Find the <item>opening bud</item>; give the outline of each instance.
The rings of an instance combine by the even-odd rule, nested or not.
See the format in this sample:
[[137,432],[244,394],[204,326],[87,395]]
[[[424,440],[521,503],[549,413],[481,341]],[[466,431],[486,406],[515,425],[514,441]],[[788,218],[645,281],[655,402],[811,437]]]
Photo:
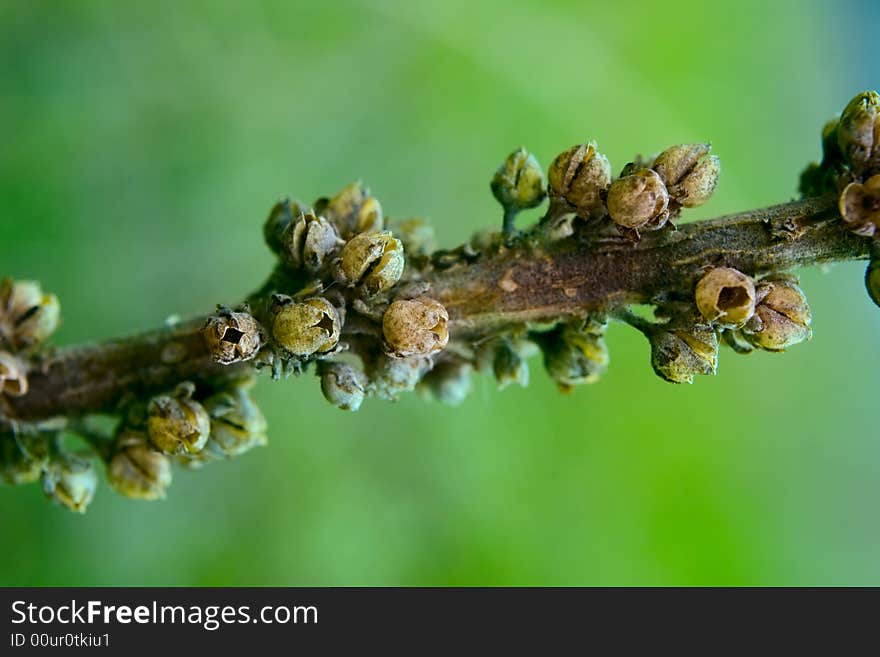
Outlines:
[[300,216],[296,221],[289,224],[281,237],[282,248],[281,253],[282,257],[287,264],[295,268],[304,268],[311,272],[317,272],[342,244],[336,229],[326,218],[317,216],[311,211]]
[[811,337],[811,312],[804,293],[794,279],[784,278],[761,280],[756,289],[758,300],[753,317],[745,324],[740,333],[753,346],[770,351],[782,351],[791,346],[807,340]]
[[667,381],[674,383],[692,383],[695,375],[714,375],[717,367],[718,340],[715,331],[709,326],[698,325],[689,328],[667,329],[659,328],[649,334],[652,366],[656,374]]
[[374,233],[365,233],[357,235],[345,244],[338,260],[336,275],[339,282],[350,287],[361,286],[369,297],[391,289],[401,277],[405,264],[403,246],[389,231]]
[[585,326],[567,325],[557,329],[545,336],[541,343],[545,367],[550,376],[562,390],[569,390],[572,386],[595,383],[607,369],[609,361],[609,354],[603,338],[604,323],[589,321]]
[[708,201],[717,186],[720,173],[720,159],[716,156],[708,156],[710,144],[682,144],[669,148],[656,157],[651,168],[656,171],[666,186],[671,197],[682,207],[697,207]]
[[543,171],[534,156],[521,147],[508,156],[498,169],[492,179],[490,185],[493,195],[507,212],[513,212],[534,207],[540,204],[546,195],[544,189],[545,183]]
[[576,145],[559,154],[552,163],[548,173],[548,191],[552,199],[563,200],[585,218],[602,207],[602,193],[611,185],[611,168],[608,159],[598,151],[595,142]]
[[166,456],[152,449],[148,444],[146,434],[130,428],[123,428],[116,437],[113,453],[107,465],[107,480],[118,493],[133,499],[155,500],[164,498],[167,490],[172,481],[171,461]]
[[229,390],[214,395],[205,400],[204,404],[211,418],[211,435],[204,451],[195,457],[200,459],[203,455],[219,458],[225,458],[239,455],[255,447],[267,445],[266,430],[266,420],[259,408],[250,396],[249,389],[253,384],[253,380],[248,380]]
[[875,91],[868,91],[859,94],[851,100],[842,113],[837,130],[838,144],[845,160],[856,175],[861,175],[867,171],[876,170],[880,165],[880,95]]
[[221,309],[217,315],[209,317],[202,331],[205,342],[214,361],[221,364],[228,364],[245,361],[252,359],[257,355],[262,345],[262,329],[258,322],[249,312],[234,312],[228,309]]
[[346,186],[334,197],[320,208],[322,214],[335,224],[343,238],[347,239],[359,233],[381,231],[385,225],[382,210],[378,200],[371,196],[368,189],[358,182]]
[[326,353],[333,349],[338,343],[342,326],[342,319],[339,312],[330,301],[322,297],[313,297],[296,304],[290,296],[275,294],[272,299],[272,335],[275,342],[289,353],[298,356],[310,356],[317,353]]
[[291,223],[304,212],[309,210],[298,201],[285,198],[276,203],[270,211],[269,215],[264,225],[264,237],[267,244],[272,251],[277,254],[282,254],[282,235]]
[[147,430],[149,441],[156,449],[166,454],[196,453],[202,450],[208,439],[210,431],[210,418],[205,408],[198,402],[192,399],[195,388],[190,382],[177,387],[173,395],[163,395],[155,397],[150,401],[147,411]]
[[60,322],[60,305],[56,295],[44,294],[39,283],[35,281],[14,281],[7,277],[0,282],[0,344],[5,344],[13,350],[25,349],[42,343],[55,331]]
[[715,321],[728,326],[741,326],[754,314],[756,293],[754,283],[750,277],[732,268],[721,267],[711,269],[705,273],[696,286],[695,299],[698,310],[706,320]]
[[445,307],[436,300],[426,297],[419,297],[411,300],[400,299],[393,302],[385,312],[382,322],[383,333],[388,353],[396,357],[404,357],[429,354],[444,349],[449,339],[447,324],[449,317]]

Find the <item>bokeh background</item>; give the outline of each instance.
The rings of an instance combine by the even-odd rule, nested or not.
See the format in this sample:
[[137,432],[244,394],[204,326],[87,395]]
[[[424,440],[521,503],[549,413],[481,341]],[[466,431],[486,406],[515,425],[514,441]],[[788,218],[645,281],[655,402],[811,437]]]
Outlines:
[[[40,281],[61,297],[64,321],[58,344],[97,340],[154,327],[171,314],[194,315],[240,298],[261,281],[272,263],[261,237],[261,221],[276,198],[289,193],[310,201],[354,179],[365,179],[391,216],[420,214],[434,220],[441,243],[451,247],[500,217],[487,183],[499,161],[523,143],[547,166],[557,151],[594,137],[615,165],[681,141],[711,139],[725,166],[720,188],[710,205],[688,215],[703,217],[785,201],[795,195],[797,174],[819,151],[819,128],[858,91],[878,86],[880,12],[870,1],[833,3],[744,0],[707,2],[383,2],[38,2],[6,0],[0,6],[0,271]],[[0,488],[0,583],[8,585],[257,585],[880,584],[880,431],[876,420],[880,317],[862,289],[863,263],[801,274],[815,314],[813,342],[782,355],[722,353],[719,375],[679,388],[653,376],[644,339],[622,325],[610,329],[611,368],[602,383],[561,395],[534,361],[531,386],[498,392],[489,377],[478,377],[473,395],[455,410],[410,395],[395,404],[371,399],[357,415],[340,412],[324,402],[314,377],[260,383],[256,393],[270,422],[270,446],[196,472],[179,471],[166,501],[144,504],[119,497],[103,482],[87,515],[79,517],[46,503],[38,485]]]

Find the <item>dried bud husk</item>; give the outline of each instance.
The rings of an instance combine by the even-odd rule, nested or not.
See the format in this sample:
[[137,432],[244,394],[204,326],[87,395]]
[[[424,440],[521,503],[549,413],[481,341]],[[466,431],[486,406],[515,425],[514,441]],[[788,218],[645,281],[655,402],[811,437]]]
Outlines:
[[195,387],[191,384],[183,384],[171,395],[163,395],[155,397],[150,401],[147,411],[147,433],[152,446],[165,454],[196,453],[203,449],[208,439],[210,431],[210,418],[205,408],[191,397]]
[[281,254],[284,261],[293,268],[303,268],[310,272],[317,272],[339,248],[343,243],[335,227],[327,219],[309,212],[302,215],[295,221],[288,225],[281,238]]
[[0,434],[0,481],[13,485],[32,483],[39,479],[42,471],[48,462],[48,445],[42,435],[24,435],[14,436],[10,434]]
[[696,325],[691,327],[674,328],[666,329],[660,328],[650,333],[652,367],[658,376],[672,383],[692,383],[695,375],[715,375],[717,364],[718,340],[715,332],[710,326]]
[[167,490],[172,481],[171,463],[168,457],[156,451],[149,446],[146,433],[130,428],[123,428],[116,437],[113,453],[107,465],[107,478],[112,487],[122,495],[133,499],[156,500],[164,498]]
[[697,307],[704,318],[728,326],[741,326],[754,314],[756,294],[754,283],[750,277],[733,268],[719,267],[711,269],[705,273],[696,286],[695,299]]
[[394,233],[402,243],[403,250],[407,255],[424,256],[428,255],[436,249],[436,240],[433,226],[423,218],[414,217],[405,220],[395,221],[393,225]]
[[345,244],[337,262],[336,278],[341,283],[349,287],[361,286],[367,295],[372,296],[390,289],[401,277],[405,264],[403,246],[389,231],[374,233],[365,233],[357,235]]
[[720,173],[720,159],[716,156],[708,156],[710,144],[683,144],[669,148],[656,157],[652,166],[666,186],[672,199],[680,205],[686,207],[697,207],[708,201],[717,186]]
[[55,502],[76,513],[84,513],[87,507],[94,497],[97,485],[97,475],[91,462],[65,453],[53,456],[42,472],[42,479],[43,489],[46,495]]
[[426,297],[419,297],[414,299],[398,299],[390,305],[383,316],[382,325],[387,352],[391,355],[398,357],[425,355],[444,349],[449,338],[447,327],[449,316],[444,306],[436,300]]
[[521,147],[509,155],[496,172],[491,181],[490,187],[494,196],[506,211],[513,212],[534,207],[540,204],[545,196],[545,181],[543,172],[535,157]]
[[471,383],[473,368],[471,364],[463,360],[457,359],[436,364],[424,377],[419,384],[419,388],[428,391],[434,398],[442,403],[452,406],[460,405],[471,391]]
[[204,404],[211,418],[211,435],[203,452],[195,456],[196,459],[212,458],[226,458],[239,455],[255,447],[267,445],[266,428],[266,420],[259,408],[250,396],[249,389],[253,384],[253,380],[248,380],[227,391],[218,393],[205,400]]
[[603,338],[604,323],[588,322],[586,326],[567,325],[548,334],[542,341],[545,368],[550,376],[562,390],[567,390],[576,385],[595,383],[607,369],[609,361],[609,354]]
[[857,176],[867,171],[876,171],[880,166],[880,95],[875,91],[868,91],[860,94],[853,98],[842,113],[837,130],[838,144],[845,160]]
[[880,308],[880,259],[872,259],[867,267],[865,277],[865,285],[869,296],[876,305]]
[[758,283],[756,290],[758,300],[753,317],[747,322],[740,332],[744,339],[754,346],[769,351],[782,351],[791,346],[807,340],[811,337],[811,313],[805,295],[794,279],[786,278],[764,279]]
[[867,237],[874,236],[880,226],[880,173],[873,176],[863,183],[857,182],[852,182],[844,189],[839,198],[839,210],[846,224],[854,233]]
[[272,335],[275,343],[290,353],[297,356],[310,356],[317,353],[325,353],[331,351],[338,343],[342,326],[342,318],[339,312],[330,301],[322,297],[313,297],[296,304],[291,297],[284,295],[274,295],[272,301]]
[[60,322],[60,305],[56,295],[44,294],[38,282],[22,280],[17,281],[7,278],[0,281],[0,345],[5,344],[13,350],[23,349],[38,345],[46,340],[56,329]]
[[4,351],[0,351],[0,394],[6,394],[10,396],[22,396],[26,394],[28,390],[27,369],[25,364],[18,358],[12,354]]
[[611,168],[608,159],[597,151],[596,143],[592,143],[576,145],[559,154],[551,165],[548,174],[548,194],[556,201],[562,200],[584,217],[594,213],[602,207],[602,195],[611,183]]
[[606,201],[610,217],[616,224],[626,229],[645,230],[652,230],[660,228],[665,224],[669,216],[668,210],[669,194],[659,175],[651,169],[643,169],[635,173],[618,179],[611,184]]
[[385,225],[382,210],[378,200],[371,196],[368,189],[359,182],[350,184],[344,188],[332,199],[320,208],[322,214],[335,224],[343,238],[347,239],[359,233],[381,231]]
[[430,358],[419,356],[402,358],[380,355],[371,362],[367,374],[370,381],[369,390],[379,398],[393,401],[397,399],[399,394],[414,390],[417,384],[432,367],[432,362]]
[[320,377],[322,393],[329,402],[341,410],[358,411],[365,397],[365,392],[368,382],[365,374],[355,366],[346,363],[328,362],[319,363],[318,372]]
[[205,342],[214,361],[221,364],[229,364],[246,361],[254,358],[259,352],[262,345],[263,337],[262,328],[255,318],[248,312],[236,312],[226,309],[221,309],[217,314],[208,318],[202,332]]
[[282,250],[282,236],[290,224],[303,213],[309,211],[307,207],[298,201],[287,198],[281,200],[273,206],[264,225],[264,237],[267,244],[274,253],[281,254]]

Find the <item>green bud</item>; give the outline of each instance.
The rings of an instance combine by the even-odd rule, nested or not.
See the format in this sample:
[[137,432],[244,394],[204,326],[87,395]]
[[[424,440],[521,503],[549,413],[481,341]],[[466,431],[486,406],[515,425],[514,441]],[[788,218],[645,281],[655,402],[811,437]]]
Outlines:
[[288,225],[281,238],[281,256],[287,264],[295,268],[304,268],[311,272],[317,272],[343,243],[339,236],[335,227],[326,219],[310,212],[300,216],[297,220]]
[[384,226],[384,220],[380,204],[360,182],[350,184],[343,189],[321,209],[322,214],[335,224],[343,238],[347,239],[359,233],[381,231]]
[[13,350],[25,349],[42,343],[55,331],[60,322],[60,305],[56,295],[44,294],[38,282],[34,281],[17,281],[7,278],[0,281],[0,345],[6,344]]
[[692,383],[695,375],[712,375],[716,372],[718,344],[717,337],[711,326],[698,325],[688,328],[674,328],[667,330],[660,328],[650,334],[652,366],[657,375],[671,383]]
[[461,404],[471,391],[471,381],[473,369],[472,365],[466,361],[458,360],[444,361],[435,365],[424,377],[419,384],[419,388],[428,391],[439,402],[452,406]]
[[318,368],[321,384],[321,388],[325,398],[332,404],[342,410],[357,411],[364,400],[367,383],[366,375],[359,369],[346,363],[326,362],[320,362]]
[[152,449],[148,444],[146,434],[130,428],[123,428],[117,436],[114,445],[114,450],[107,466],[107,478],[112,487],[123,496],[134,499],[155,500],[164,498],[167,490],[172,481],[171,463],[168,457]]
[[345,244],[341,252],[336,273],[337,281],[349,287],[361,286],[368,296],[372,296],[388,290],[396,284],[402,275],[405,263],[403,247],[400,241],[394,238],[389,231],[374,233],[363,233],[355,236]]
[[548,175],[548,191],[551,199],[562,200],[581,215],[587,217],[602,207],[602,195],[611,182],[611,168],[608,159],[597,151],[595,142],[574,146],[558,155],[550,167]]
[[865,277],[865,285],[869,296],[876,305],[880,308],[880,259],[872,259],[867,267]]
[[607,369],[609,361],[608,351],[603,338],[604,324],[594,323],[583,327],[569,325],[553,331],[542,342],[545,368],[550,376],[564,392],[574,386],[596,382]]
[[669,194],[659,175],[651,169],[643,169],[635,173],[618,179],[611,184],[606,200],[609,214],[614,223],[626,229],[645,230],[652,230],[660,228],[665,224],[669,216],[667,209],[669,201]]
[[289,225],[304,212],[308,209],[298,201],[286,198],[281,200],[273,206],[264,225],[264,237],[267,244],[274,253],[278,254],[282,253],[282,236]]
[[395,357],[404,357],[430,354],[445,348],[449,338],[447,324],[449,317],[445,307],[436,300],[426,297],[421,297],[414,299],[398,299],[391,304],[383,315],[382,326],[387,352]]
[[846,186],[839,198],[839,210],[844,221],[852,232],[867,237],[874,236],[880,226],[880,173],[871,177],[863,183],[853,182]]
[[756,290],[758,300],[753,317],[745,325],[741,331],[742,336],[753,346],[770,351],[782,351],[791,346],[807,340],[811,337],[811,313],[805,295],[793,279],[785,278],[771,278],[759,281]]
[[202,332],[205,342],[214,361],[221,364],[229,364],[251,360],[259,353],[263,339],[262,328],[254,317],[246,312],[234,312],[228,309],[220,309],[219,313],[208,318]]
[[176,454],[185,452],[196,453],[202,450],[208,439],[210,431],[210,417],[202,405],[191,398],[195,388],[191,383],[180,385],[173,395],[165,395],[154,397],[149,403],[147,413],[147,430],[150,443],[158,450],[166,454]]
[[74,512],[84,513],[94,496],[97,485],[97,477],[93,465],[88,461],[66,454],[59,454],[51,459],[42,472],[42,481],[44,492],[50,499]]
[[860,175],[867,170],[876,170],[880,165],[880,96],[876,91],[862,92],[852,99],[841,115],[837,132],[838,144],[845,160],[856,174]]
[[255,447],[267,445],[266,430],[266,421],[261,411],[251,398],[248,390],[253,382],[249,381],[230,390],[218,393],[205,400],[204,405],[211,417],[211,435],[204,451],[195,458],[209,457],[222,458],[237,456]]
[[695,302],[700,313],[707,320],[729,326],[741,326],[752,317],[755,307],[756,291],[752,279],[736,269],[723,267],[709,269],[698,282],[695,292]]
[[400,393],[412,391],[425,374],[431,369],[432,363],[430,358],[419,356],[403,358],[396,358],[382,355],[378,357],[371,363],[367,373],[370,380],[370,391],[380,398],[395,401]]
[[272,335],[275,342],[289,353],[298,356],[310,356],[316,353],[325,353],[331,351],[339,341],[342,325],[342,318],[339,312],[330,301],[322,297],[313,297],[296,304],[290,296],[275,294],[272,300]]
[[22,435],[15,437],[10,434],[0,434],[0,480],[8,484],[15,485],[31,483],[39,479],[42,471],[48,462],[48,446],[42,435]]
[[396,221],[393,225],[394,233],[401,241],[404,253],[409,255],[426,256],[436,249],[436,242],[434,228],[429,222],[421,218],[410,218],[400,221]]
[[25,365],[20,359],[9,353],[4,351],[0,351],[0,394],[5,394],[16,397],[25,395],[28,390],[27,370]]
[[525,388],[529,382],[529,369],[528,364],[521,351],[512,341],[506,338],[500,338],[492,343],[489,347],[492,351],[491,367],[499,388],[503,389],[512,384],[517,384]]
[[543,171],[534,156],[527,152],[525,148],[521,147],[509,155],[497,170],[490,183],[490,187],[494,196],[506,211],[513,212],[534,207],[540,204],[546,195],[544,189],[545,183]]

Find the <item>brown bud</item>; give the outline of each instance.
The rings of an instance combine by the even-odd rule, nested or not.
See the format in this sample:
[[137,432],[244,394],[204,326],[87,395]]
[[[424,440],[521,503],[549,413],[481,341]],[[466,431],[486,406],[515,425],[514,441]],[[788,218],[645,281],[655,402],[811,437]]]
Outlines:
[[335,227],[326,219],[310,212],[300,216],[296,221],[289,224],[281,237],[281,255],[285,262],[293,268],[304,268],[311,272],[317,272],[323,265],[343,243],[339,236]]
[[262,330],[256,319],[247,312],[234,312],[228,309],[221,308],[217,315],[209,317],[202,331],[205,342],[214,361],[221,364],[228,364],[250,360],[257,355],[262,345]]
[[147,413],[147,431],[150,443],[157,449],[165,454],[196,453],[202,450],[208,439],[210,431],[210,418],[204,407],[192,398],[195,387],[190,383],[180,385],[173,395],[163,395],[155,397],[149,403]]
[[273,206],[264,225],[264,237],[267,244],[274,253],[279,254],[282,252],[282,245],[281,238],[288,226],[298,217],[304,212],[308,211],[307,208],[297,201],[286,198],[281,200]]
[[758,300],[753,317],[745,324],[741,331],[742,336],[753,346],[770,351],[782,351],[789,347],[809,339],[811,335],[811,313],[805,295],[794,280],[787,278],[764,279],[757,284],[756,292]]
[[558,155],[551,165],[548,175],[548,192],[553,199],[563,200],[583,216],[588,216],[602,206],[602,194],[608,187],[611,182],[611,167],[606,157],[597,151],[596,144],[592,142],[574,146]]
[[309,356],[316,353],[325,353],[333,349],[338,343],[342,326],[342,318],[339,312],[330,301],[322,297],[313,297],[296,304],[288,295],[274,295],[272,301],[272,337],[277,344],[290,353],[297,356]]
[[322,208],[322,214],[335,224],[343,238],[347,239],[358,233],[382,231],[384,224],[382,210],[378,200],[371,196],[368,189],[359,182],[350,184],[344,188]]
[[672,328],[668,330],[660,328],[650,334],[652,366],[658,376],[672,383],[692,383],[695,375],[714,375],[717,365],[718,340],[715,332],[709,326],[697,325],[692,327]]
[[404,357],[429,354],[440,350],[446,346],[449,337],[447,328],[448,314],[444,306],[435,300],[427,297],[421,297],[411,300],[400,299],[393,302],[386,311],[382,319],[384,337],[388,353],[396,357]]
[[60,305],[56,295],[44,294],[38,282],[21,280],[17,281],[7,278],[0,282],[0,345],[5,343],[13,350],[23,349],[43,343],[56,329],[60,321]]
[[872,259],[867,267],[865,277],[865,285],[869,296],[876,305],[880,308],[880,259]]
[[656,229],[662,227],[668,218],[669,194],[659,175],[651,169],[643,169],[637,173],[617,179],[609,188],[606,202],[611,219],[620,226],[629,229]]
[[656,157],[652,166],[666,186],[672,199],[683,207],[696,207],[705,203],[716,189],[720,172],[720,159],[716,156],[707,156],[710,148],[710,144],[683,144],[669,148]]
[[168,457],[150,448],[147,442],[146,435],[133,429],[123,429],[117,437],[114,446],[114,452],[109,461],[107,468],[107,478],[112,487],[121,494],[129,498],[147,500],[155,500],[163,498],[172,480],[171,464]]
[[751,278],[735,269],[724,267],[712,268],[705,273],[696,286],[695,299],[697,307],[705,319],[729,326],[742,326],[754,313],[756,296],[754,284]]
[[876,170],[880,164],[880,96],[876,91],[862,92],[852,99],[842,113],[837,130],[838,144],[845,160],[856,174],[860,175],[867,170]]
[[28,390],[27,370],[25,365],[20,359],[9,353],[4,351],[0,351],[0,394],[5,394],[16,397],[25,395]]
[[373,295],[389,290],[400,278],[403,272],[405,263],[402,243],[393,237],[391,233],[387,232],[365,233],[357,235],[347,242],[343,248],[337,263],[336,276],[339,282],[350,287],[361,285],[366,294]]
[[845,222],[850,229],[857,234],[867,237],[873,236],[880,227],[880,173],[873,176],[863,183],[853,182],[846,186],[839,198],[839,210]]

